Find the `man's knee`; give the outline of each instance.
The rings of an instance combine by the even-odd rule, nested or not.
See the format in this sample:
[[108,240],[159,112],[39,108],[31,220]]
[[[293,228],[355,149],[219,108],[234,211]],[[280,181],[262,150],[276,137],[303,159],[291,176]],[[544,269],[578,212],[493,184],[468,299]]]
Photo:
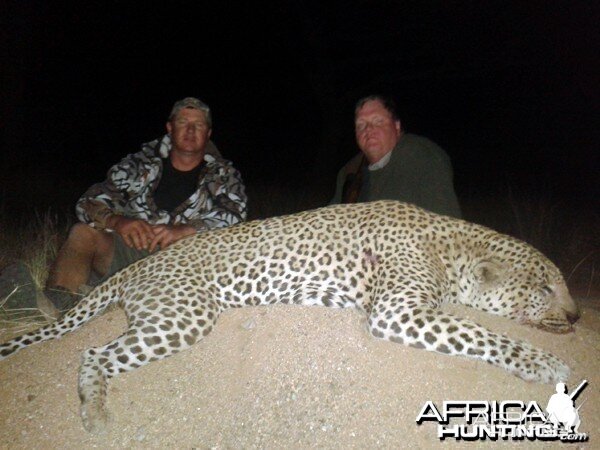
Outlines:
[[68,234],[67,239],[67,243],[73,245],[77,247],[83,246],[88,247],[94,243],[97,239],[100,232],[86,224],[78,222],[72,226]]
[[67,239],[67,244],[77,249],[86,250],[100,251],[102,252],[111,247],[112,238],[108,232],[100,231],[84,223],[78,222],[71,227]]
[[70,230],[65,243],[61,249],[55,265],[57,265],[61,262],[70,261],[70,262],[77,261],[76,265],[90,269],[101,275],[107,272],[110,266],[113,257],[114,249],[114,238],[113,233],[98,230],[84,223],[75,223]]

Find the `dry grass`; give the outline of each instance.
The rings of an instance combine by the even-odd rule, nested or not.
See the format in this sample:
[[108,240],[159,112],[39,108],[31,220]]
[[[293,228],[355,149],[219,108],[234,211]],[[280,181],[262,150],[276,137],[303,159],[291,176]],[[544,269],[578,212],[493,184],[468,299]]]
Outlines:
[[23,333],[32,327],[32,325],[37,324],[43,320],[43,313],[38,310],[33,311],[29,308],[23,308],[16,311],[17,314],[23,313],[27,313],[27,317],[17,318],[19,319],[11,318],[14,316],[8,313],[5,308],[5,305],[12,295],[16,293],[19,287],[16,287],[15,289],[2,299],[0,299],[0,338],[4,338],[6,333],[17,335]]
[[527,192],[514,193],[508,188],[508,194],[487,197],[483,199],[473,199],[463,202],[465,216],[468,220],[488,226],[496,230],[516,237],[532,245],[552,260],[562,271],[573,295],[579,298],[587,299],[596,298],[600,293],[600,277],[596,268],[600,266],[600,214],[592,206],[576,205],[569,201],[556,199],[552,194],[543,189],[531,190]]
[[41,215],[36,213],[31,220],[16,219],[10,220],[8,215],[2,213],[3,221],[0,225],[0,268],[1,269],[17,261],[23,261],[35,274],[36,283],[43,285],[47,276],[47,263],[56,257],[59,246],[64,240],[68,227],[59,225],[58,215],[47,212]]
[[[41,215],[36,213],[30,221],[4,221],[0,226],[0,270],[16,262],[21,262],[30,270],[37,291],[43,289],[48,275],[48,270],[66,236],[68,225],[61,226],[57,215],[47,212]],[[17,286],[16,290],[0,299],[0,323],[3,328],[10,328],[11,332],[28,329],[31,325],[47,321],[48,317],[40,310],[28,308],[12,309],[9,314],[4,306],[13,294],[14,296],[17,290],[26,286]]]
[[28,245],[22,245],[22,259],[30,270],[34,281],[39,289],[44,287],[48,276],[48,269],[49,265],[56,257],[59,249],[66,236],[67,229],[59,229],[57,217],[47,213],[42,216],[37,216],[36,220],[30,225],[29,235],[34,238],[26,241],[32,243]]
[[520,210],[519,231],[516,236],[528,242],[541,251],[557,264],[562,271],[572,292],[578,297],[589,298],[596,296],[600,293],[600,279],[597,275],[595,268],[600,262],[600,231],[598,227],[600,220],[596,212],[592,209],[585,211],[572,211],[567,205],[558,203],[550,204],[538,199],[538,203],[531,201],[513,205],[516,218]]

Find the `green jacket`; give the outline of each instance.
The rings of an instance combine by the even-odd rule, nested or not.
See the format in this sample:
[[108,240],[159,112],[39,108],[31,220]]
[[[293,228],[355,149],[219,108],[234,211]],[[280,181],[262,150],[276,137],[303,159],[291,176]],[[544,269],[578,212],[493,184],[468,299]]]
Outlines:
[[[412,203],[435,213],[461,218],[461,212],[453,186],[453,175],[451,163],[449,157],[437,144],[426,138],[411,134],[404,134],[394,148],[389,162],[383,168],[370,172],[367,167],[363,167],[363,181],[358,201],[363,202],[387,199]],[[335,204],[341,202],[342,190],[347,175],[356,172],[363,156],[362,152],[351,159],[338,173],[335,193],[330,203]]]

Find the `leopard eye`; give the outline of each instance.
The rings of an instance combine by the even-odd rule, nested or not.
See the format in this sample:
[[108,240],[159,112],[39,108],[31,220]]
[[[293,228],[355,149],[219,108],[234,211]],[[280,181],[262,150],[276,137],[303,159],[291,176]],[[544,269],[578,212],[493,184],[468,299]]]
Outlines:
[[553,293],[553,289],[549,286],[546,285],[541,288],[543,292],[544,291],[546,294],[550,294]]

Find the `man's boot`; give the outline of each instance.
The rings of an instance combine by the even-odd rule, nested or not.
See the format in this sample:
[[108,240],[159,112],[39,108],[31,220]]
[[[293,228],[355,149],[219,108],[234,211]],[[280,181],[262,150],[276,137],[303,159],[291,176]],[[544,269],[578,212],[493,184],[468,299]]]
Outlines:
[[43,294],[47,299],[52,307],[57,310],[58,314],[57,317],[59,317],[72,308],[77,304],[81,297],[78,295],[61,286],[45,287]]
[[38,290],[36,294],[36,306],[42,313],[46,318],[56,320],[61,316],[61,311],[54,306],[54,305],[42,291]]

